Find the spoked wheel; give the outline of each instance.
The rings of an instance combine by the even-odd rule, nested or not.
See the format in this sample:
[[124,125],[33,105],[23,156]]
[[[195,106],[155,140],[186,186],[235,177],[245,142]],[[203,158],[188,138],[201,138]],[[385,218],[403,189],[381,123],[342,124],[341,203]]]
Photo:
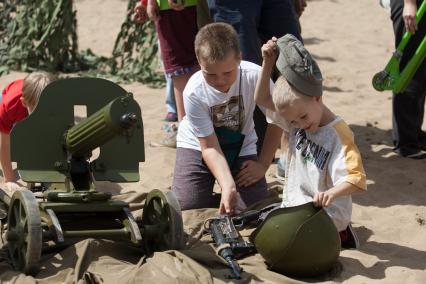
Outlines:
[[148,195],[146,199],[142,214],[143,235],[142,236],[144,247],[146,254],[151,254],[156,251],[162,251],[172,249],[179,249],[183,247],[183,224],[180,206],[173,192],[169,191],[165,192],[158,190],[152,190]]
[[33,274],[37,272],[41,255],[42,241],[42,233],[40,213],[38,204],[32,192],[25,190],[19,190],[14,193],[11,200],[8,215],[8,229],[6,237],[7,238],[10,257],[14,268],[27,274]]

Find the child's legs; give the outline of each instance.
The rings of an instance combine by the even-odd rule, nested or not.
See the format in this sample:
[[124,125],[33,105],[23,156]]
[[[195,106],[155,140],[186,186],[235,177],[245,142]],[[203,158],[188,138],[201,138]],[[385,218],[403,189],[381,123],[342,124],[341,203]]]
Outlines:
[[173,113],[177,113],[176,104],[174,94],[174,88],[172,79],[166,75],[165,77],[166,79],[166,107],[168,114],[169,112]]
[[174,88],[177,111],[179,122],[185,114],[182,94],[185,86],[190,77],[197,68],[198,65],[194,49],[194,44],[195,36],[198,30],[197,26],[196,7],[193,7],[187,7],[181,11],[169,10],[162,10],[160,13],[160,20],[156,22],[156,27],[159,40],[162,58],[166,75],[172,78]]
[[183,118],[185,115],[184,105],[183,100],[183,91],[189,79],[196,70],[194,69],[188,73],[178,76],[174,76],[172,77],[174,89],[174,93],[176,106],[178,117],[178,121],[180,122]]
[[[265,177],[263,177],[258,181],[250,186],[244,187],[238,187],[237,185],[237,190],[245,203],[248,206],[254,203],[267,198],[268,196],[267,185]],[[256,155],[251,155],[247,156],[238,157],[235,163],[233,174],[237,174],[243,162],[248,160],[252,160],[257,161],[258,159]]]
[[183,148],[177,148],[176,153],[176,161],[174,171],[172,190],[175,194],[180,204],[182,210],[201,208],[205,208],[218,207],[218,202],[213,196],[213,188],[215,179],[208,168],[203,162],[201,152],[196,150]]

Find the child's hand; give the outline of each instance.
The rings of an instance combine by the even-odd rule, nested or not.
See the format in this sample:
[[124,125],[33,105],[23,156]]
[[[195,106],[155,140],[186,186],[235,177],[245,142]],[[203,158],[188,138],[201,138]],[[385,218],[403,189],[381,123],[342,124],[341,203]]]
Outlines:
[[307,4],[306,0],[294,0],[294,5],[297,16],[300,18],[303,13],[305,9],[306,6],[307,8]]
[[240,170],[236,176],[235,179],[236,182],[239,187],[246,187],[251,185],[258,181],[263,177],[264,177],[267,169],[264,165],[257,161],[249,160],[248,160],[244,162],[243,163],[240,169]]
[[313,203],[316,207],[326,207],[330,206],[336,197],[335,196],[332,191],[328,190],[328,191],[318,193],[314,196]]
[[4,183],[6,193],[11,197],[15,191],[21,190],[26,188],[21,184],[22,183],[11,181],[7,181],[9,182],[5,182],[5,185]]
[[168,0],[168,3],[171,9],[178,11],[180,11],[184,9],[185,7],[183,3],[185,1],[181,0]]
[[235,208],[237,204],[238,193],[237,192],[235,188],[223,188],[222,190],[220,203],[219,210],[219,214],[228,214],[233,215],[235,212]]
[[134,10],[133,21],[140,24],[144,24],[148,19],[147,11],[145,6],[143,6],[141,2],[138,2],[135,7]]
[[273,66],[274,65],[278,55],[277,41],[277,37],[273,37],[269,40],[263,45],[261,49],[263,60],[264,65],[271,66]]
[[147,14],[152,21],[158,21],[160,18],[160,10],[159,8],[156,0],[148,0],[147,6],[146,11],[147,9]]
[[409,32],[413,34],[415,33],[418,27],[417,25],[416,18],[417,5],[416,4],[414,0],[414,3],[406,3],[405,1],[403,12],[403,17],[405,25],[406,30]]

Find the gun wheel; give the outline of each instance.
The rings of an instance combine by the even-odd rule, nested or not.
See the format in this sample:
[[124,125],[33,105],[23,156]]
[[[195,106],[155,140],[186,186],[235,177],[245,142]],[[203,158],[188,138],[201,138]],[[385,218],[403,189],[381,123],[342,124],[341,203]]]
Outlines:
[[162,251],[172,249],[179,249],[183,247],[183,224],[180,206],[173,192],[169,191],[165,192],[158,190],[152,190],[148,195],[146,199],[142,214],[143,235],[142,236],[144,248],[146,254],[151,254],[156,251]]
[[37,272],[39,267],[39,261],[41,256],[42,240],[42,233],[40,213],[37,202],[32,192],[25,190],[19,190],[14,193],[11,199],[8,215],[8,230],[6,236],[8,243],[9,254],[14,268],[27,274],[33,274]]

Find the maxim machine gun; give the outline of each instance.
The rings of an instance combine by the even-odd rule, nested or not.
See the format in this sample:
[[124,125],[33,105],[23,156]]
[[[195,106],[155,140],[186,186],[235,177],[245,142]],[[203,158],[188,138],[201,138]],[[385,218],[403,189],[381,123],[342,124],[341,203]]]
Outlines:
[[[102,79],[88,78],[72,78],[55,81],[46,87],[34,112],[26,119],[15,125],[11,134],[11,160],[16,161],[21,180],[34,185],[30,189],[38,192],[38,199],[30,190],[21,190],[14,192],[11,198],[0,189],[0,199],[8,208],[8,214],[1,219],[7,218],[7,226],[6,237],[11,260],[15,269],[31,274],[37,272],[43,244],[51,240],[60,245],[68,238],[100,238],[126,240],[140,247],[145,254],[168,249],[177,249],[182,245],[183,235],[182,217],[179,205],[172,192],[150,191],[144,204],[142,216],[133,216],[127,202],[111,199],[111,193],[96,191],[94,181],[135,182],[139,181],[139,163],[144,161],[143,125],[140,108],[132,95],[114,83]],[[75,123],[79,107],[87,110],[87,117],[79,123]],[[98,153],[98,158],[91,157]]]

